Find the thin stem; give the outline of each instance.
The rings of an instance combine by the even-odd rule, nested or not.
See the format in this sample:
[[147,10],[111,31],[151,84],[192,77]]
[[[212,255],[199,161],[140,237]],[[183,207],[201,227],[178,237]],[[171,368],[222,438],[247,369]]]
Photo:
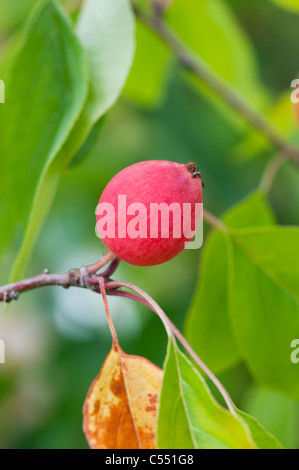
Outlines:
[[205,364],[195,352],[191,347],[185,338],[177,328],[172,322],[170,322],[173,331],[175,335],[182,345],[192,358],[195,362],[203,371],[207,376],[214,384],[221,394],[226,403],[229,410],[232,414],[236,416],[234,404],[230,396],[225,388],[219,380]]
[[278,172],[282,165],[286,162],[286,158],[280,153],[278,153],[275,157],[271,158],[266,167],[262,175],[260,183],[259,188],[264,194],[268,194],[272,186]]
[[172,328],[169,327],[169,319],[165,313],[158,304],[158,303],[153,300],[147,293],[140,288],[130,283],[122,281],[108,281],[106,284],[106,290],[115,289],[121,287],[127,288],[134,291],[146,300],[147,304],[150,306],[153,311],[155,311],[162,321],[168,334],[173,337]]
[[110,251],[108,251],[98,262],[94,264],[89,266],[86,268],[88,273],[91,274],[93,274],[100,270],[101,268],[107,264],[114,258],[114,254]]
[[143,298],[138,295],[129,292],[116,289],[114,290],[109,290],[106,292],[108,296],[115,296],[129,299],[137,302],[149,308],[154,312],[156,313],[151,305]]
[[230,412],[236,417],[236,414],[234,404],[226,389],[212,372],[199,357],[191,347],[180,331],[177,328],[171,321],[157,303],[146,293],[138,287],[130,283],[114,281],[111,281],[106,284],[106,289],[115,289],[121,287],[127,288],[134,291],[140,295],[135,295],[124,291],[116,290],[106,293],[109,295],[116,295],[131,299],[141,303],[147,306],[157,314],[162,320],[168,332],[170,330],[176,337],[195,362],[204,372],[217,388],[225,401]]
[[119,258],[115,257],[114,257],[112,261],[108,267],[101,275],[102,277],[109,278],[112,276],[117,269],[119,265],[121,260]]
[[107,318],[112,336],[113,340],[113,343],[119,345],[118,341],[116,331],[111,317],[107,299],[105,285],[105,280],[102,276],[99,279],[99,284],[101,291],[102,296]]
[[204,210],[203,213],[204,220],[212,226],[226,233],[228,233],[228,229],[227,228],[222,222],[222,221],[206,210]]
[[160,15],[155,15],[144,13],[137,5],[133,4],[133,7],[136,17],[146,25],[158,35],[172,51],[182,65],[189,70],[199,79],[203,81],[227,103],[270,141],[273,145],[279,149],[284,157],[292,159],[298,164],[299,162],[299,150],[289,145],[277,129],[273,125],[263,114],[252,107],[241,94],[236,91],[226,82],[210,68],[211,67],[189,49],[177,35],[163,20]]

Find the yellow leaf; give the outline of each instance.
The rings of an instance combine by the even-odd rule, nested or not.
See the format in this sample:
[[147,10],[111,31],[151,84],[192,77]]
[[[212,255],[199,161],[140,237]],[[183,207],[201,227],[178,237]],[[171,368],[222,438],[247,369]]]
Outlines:
[[125,354],[118,343],[114,340],[112,348],[105,361],[99,374],[92,384],[86,399],[83,412],[84,416],[83,428],[89,444],[91,448],[100,449],[156,449],[156,427],[157,405],[162,379],[162,370],[146,359],[138,356]]

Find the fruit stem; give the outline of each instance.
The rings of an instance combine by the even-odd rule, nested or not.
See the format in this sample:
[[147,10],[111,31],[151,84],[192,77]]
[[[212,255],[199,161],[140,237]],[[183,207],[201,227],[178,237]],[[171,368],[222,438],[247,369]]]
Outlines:
[[[122,281],[108,281],[105,285],[107,291],[111,291],[109,290],[121,287],[127,288],[134,291],[141,296],[141,298],[145,299],[146,303],[145,305],[149,306],[161,319],[169,336],[173,337],[173,333],[172,329],[170,325],[170,321],[165,313],[154,299],[148,294],[140,288],[130,283]],[[110,294],[110,292],[107,293]]]
[[108,251],[99,261],[94,264],[89,266],[86,268],[89,275],[90,274],[94,274],[98,271],[104,266],[110,262],[114,258],[114,254],[110,251]]
[[115,257],[114,257],[112,261],[106,270],[102,273],[101,274],[102,277],[107,278],[107,279],[111,277],[117,269],[119,265],[121,260],[119,258]]
[[206,210],[204,210],[203,213],[203,217],[205,221],[215,228],[220,230],[226,233],[228,233],[228,229],[227,228],[222,222],[222,221]]
[[105,280],[103,277],[99,277],[99,284],[104,305],[108,321],[114,344],[119,345],[116,332],[111,316],[106,295]]

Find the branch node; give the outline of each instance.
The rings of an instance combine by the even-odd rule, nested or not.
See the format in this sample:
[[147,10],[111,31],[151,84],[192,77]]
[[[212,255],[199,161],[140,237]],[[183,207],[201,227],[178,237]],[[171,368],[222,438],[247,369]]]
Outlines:
[[84,267],[81,267],[79,271],[80,273],[79,283],[80,287],[87,287],[86,278],[88,277],[89,273],[87,267],[83,266]]
[[8,292],[9,291],[4,292],[3,297],[3,301],[7,303],[12,302],[10,301],[17,300],[19,297],[19,292],[17,290],[13,290]]
[[67,274],[68,274],[68,279],[63,283],[63,287],[77,286],[81,287],[80,278],[81,280],[80,270],[78,269],[72,269],[74,270],[70,270]]

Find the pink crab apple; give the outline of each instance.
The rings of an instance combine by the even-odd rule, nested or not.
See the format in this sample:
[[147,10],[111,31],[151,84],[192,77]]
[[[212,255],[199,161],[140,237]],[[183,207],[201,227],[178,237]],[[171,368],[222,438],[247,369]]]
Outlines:
[[184,248],[186,243],[193,238],[202,214],[202,183],[201,174],[194,163],[183,164],[162,160],[152,160],[136,163],[124,169],[114,176],[105,188],[100,198],[97,208],[97,227],[98,233],[107,248],[122,260],[133,265],[142,266],[149,266],[161,264],[171,259],[180,253]]

